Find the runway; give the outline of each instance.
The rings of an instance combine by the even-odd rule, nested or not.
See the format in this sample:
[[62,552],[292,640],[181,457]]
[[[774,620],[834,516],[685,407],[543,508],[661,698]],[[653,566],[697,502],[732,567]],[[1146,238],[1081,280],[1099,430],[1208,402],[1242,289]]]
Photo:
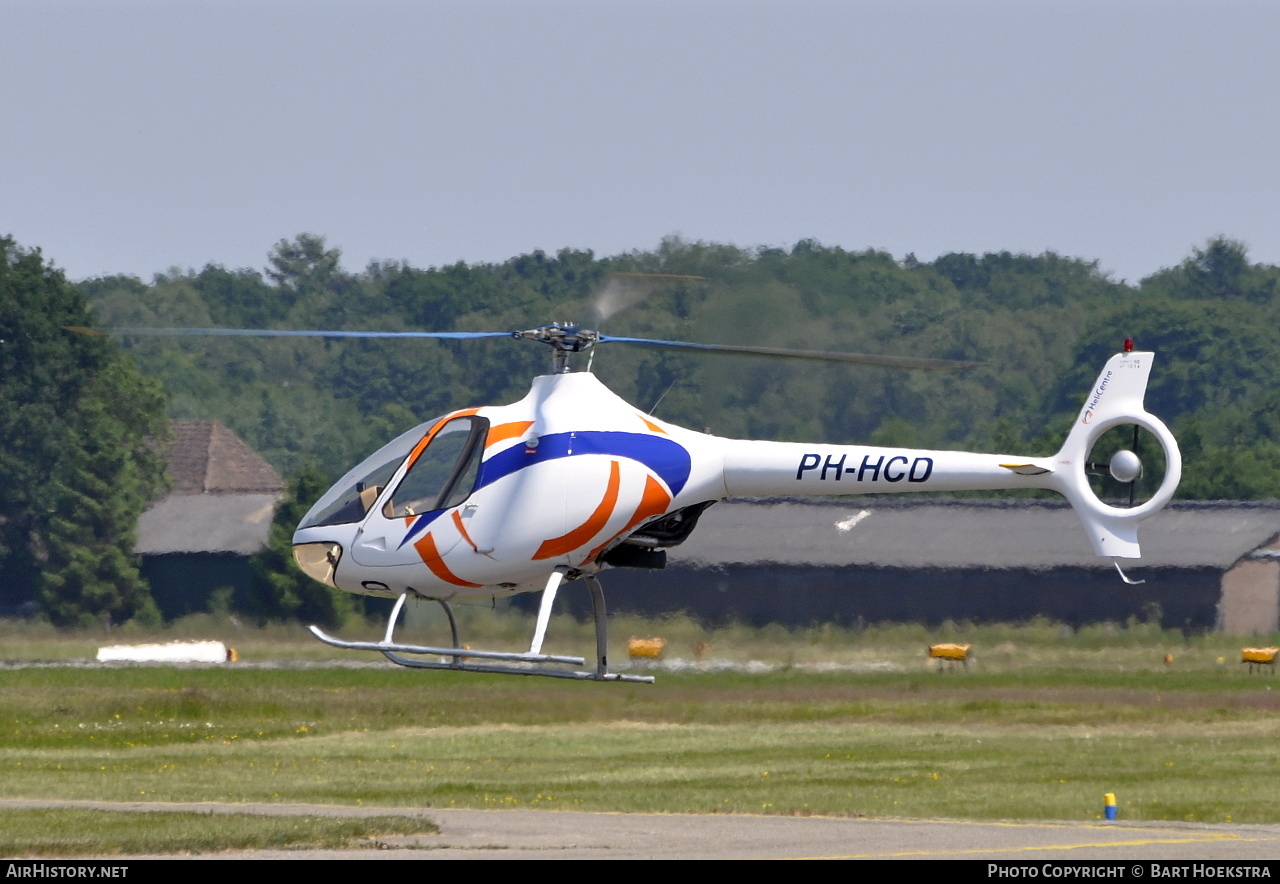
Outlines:
[[[321,814],[343,816],[401,814],[428,818],[440,826],[440,834],[390,839],[368,850],[229,852],[202,856],[223,859],[334,858],[449,860],[484,859],[877,859],[964,859],[1026,864],[1055,860],[1112,860],[1129,863],[1135,860],[1242,861],[1280,859],[1280,825],[1248,825],[1163,822],[991,822],[728,815],[626,814],[545,811],[195,803],[187,804],[0,800],[0,808],[47,807],[163,812],[246,813],[269,815]],[[1130,866],[1127,877],[1139,877]]]

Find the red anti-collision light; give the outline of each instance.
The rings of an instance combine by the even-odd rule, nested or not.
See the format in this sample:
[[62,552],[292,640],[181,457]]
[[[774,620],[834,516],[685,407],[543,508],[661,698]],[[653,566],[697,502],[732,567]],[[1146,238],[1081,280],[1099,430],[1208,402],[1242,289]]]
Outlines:
[[1128,353],[1133,351],[1134,346],[1134,342],[1132,338],[1125,338],[1123,346],[1124,352]]

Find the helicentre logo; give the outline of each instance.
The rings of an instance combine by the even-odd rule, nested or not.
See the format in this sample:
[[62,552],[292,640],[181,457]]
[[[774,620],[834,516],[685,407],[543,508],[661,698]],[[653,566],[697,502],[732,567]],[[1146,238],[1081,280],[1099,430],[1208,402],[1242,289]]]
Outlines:
[[1108,370],[1102,379],[1094,392],[1093,396],[1087,404],[1081,420],[1081,424],[1089,424],[1093,416],[1093,410],[1099,403],[1106,390],[1113,373],[1111,370]]

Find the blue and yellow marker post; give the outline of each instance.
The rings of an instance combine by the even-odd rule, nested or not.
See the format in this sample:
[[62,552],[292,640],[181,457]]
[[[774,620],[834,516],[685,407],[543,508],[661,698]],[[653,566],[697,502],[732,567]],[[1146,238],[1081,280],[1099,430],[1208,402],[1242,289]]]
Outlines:
[[1104,796],[1104,812],[1105,820],[1109,822],[1114,822],[1117,818],[1117,810],[1116,799],[1114,793],[1106,793]]

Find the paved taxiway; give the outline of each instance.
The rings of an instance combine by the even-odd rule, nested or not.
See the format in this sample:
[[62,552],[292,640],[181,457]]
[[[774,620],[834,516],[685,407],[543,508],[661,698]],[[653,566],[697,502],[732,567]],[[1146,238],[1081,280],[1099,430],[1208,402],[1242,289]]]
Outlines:
[[438,835],[388,839],[381,849],[356,851],[265,851],[215,855],[224,858],[509,859],[980,859],[1023,863],[1060,859],[1141,860],[1260,860],[1280,858],[1280,825],[1161,823],[988,822],[713,815],[584,813],[556,811],[382,808],[311,805],[220,804],[156,804],[101,802],[0,800],[0,807],[72,807],[114,810],[183,811],[276,815],[319,814],[342,816],[401,814],[426,817],[441,827]]

